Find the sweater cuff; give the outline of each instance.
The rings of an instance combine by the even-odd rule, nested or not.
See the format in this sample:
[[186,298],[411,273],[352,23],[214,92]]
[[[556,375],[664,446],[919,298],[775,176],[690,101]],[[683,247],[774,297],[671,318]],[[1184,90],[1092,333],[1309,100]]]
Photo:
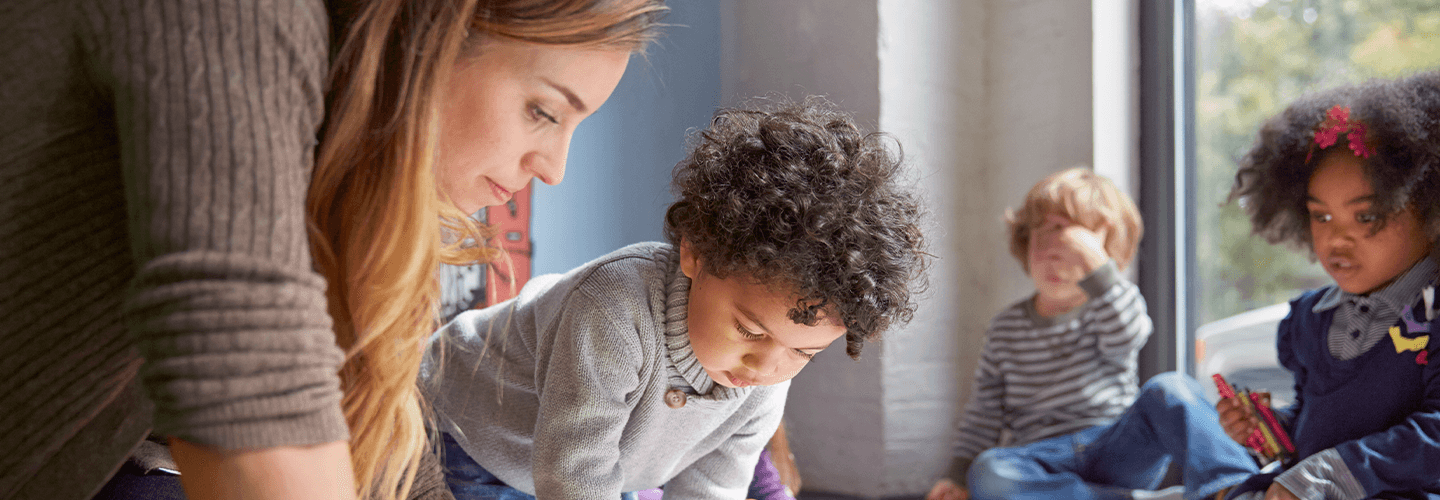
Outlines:
[[1283,486],[1301,500],[1357,500],[1365,498],[1366,494],[1335,448],[1330,448],[1310,456],[1295,466],[1277,476],[1274,481]]
[[1079,282],[1079,285],[1091,299],[1099,297],[1116,284],[1122,279],[1118,268],[1112,259],[1105,264],[1097,268],[1086,277]]
[[969,469],[974,459],[959,457],[954,457],[947,473],[946,477],[958,485],[968,488],[967,475]]
[[349,440],[349,428],[337,401],[323,409],[283,418],[272,417],[264,421],[245,422],[241,423],[229,422],[217,425],[194,426],[182,431],[169,431],[157,425],[156,431],[164,435],[178,437],[187,441],[226,450],[242,450],[272,448],[279,446],[302,446]]

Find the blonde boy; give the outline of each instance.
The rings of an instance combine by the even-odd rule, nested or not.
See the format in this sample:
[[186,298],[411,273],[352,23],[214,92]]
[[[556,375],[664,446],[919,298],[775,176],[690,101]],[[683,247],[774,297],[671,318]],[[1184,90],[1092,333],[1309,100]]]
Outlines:
[[[1138,389],[1137,354],[1153,330],[1139,289],[1119,272],[1133,260],[1143,229],[1135,203],[1108,180],[1083,166],[1054,173],[1032,187],[1020,209],[1007,214],[1011,252],[1035,284],[1036,293],[998,313],[988,328],[974,386],[960,426],[951,468],[926,497],[930,500],[980,498],[1150,498],[1172,459],[1184,460],[1186,438],[1160,439],[1154,433],[1179,434],[1194,431],[1224,438],[1213,409],[1199,397],[1193,405],[1184,403],[1185,396],[1200,394],[1198,384],[1184,376],[1164,373],[1148,382],[1143,392]],[[1192,456],[1187,465],[1187,487],[1197,494],[1212,494],[1221,487],[1239,482],[1255,465],[1237,445],[1214,456]],[[1003,429],[1010,434],[1009,448],[1000,448]],[[1189,422],[1208,417],[1209,425]]]

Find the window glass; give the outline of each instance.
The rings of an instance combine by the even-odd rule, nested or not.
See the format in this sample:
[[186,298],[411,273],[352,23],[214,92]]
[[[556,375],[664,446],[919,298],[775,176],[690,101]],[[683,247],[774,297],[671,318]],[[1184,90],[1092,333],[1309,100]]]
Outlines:
[[1301,291],[1331,282],[1321,268],[1297,250],[1271,245],[1250,234],[1250,224],[1236,203],[1225,203],[1238,159],[1250,147],[1260,124],[1305,91],[1380,77],[1397,77],[1440,66],[1440,0],[1195,0],[1194,5],[1194,58],[1191,62],[1194,78],[1194,160],[1190,202],[1195,204],[1189,239],[1194,246],[1192,324],[1200,325],[1290,299]]

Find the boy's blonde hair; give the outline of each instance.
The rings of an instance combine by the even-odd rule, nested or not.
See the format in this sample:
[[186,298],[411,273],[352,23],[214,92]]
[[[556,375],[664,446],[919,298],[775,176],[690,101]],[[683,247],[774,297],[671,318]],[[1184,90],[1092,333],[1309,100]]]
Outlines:
[[1087,166],[1077,166],[1050,175],[1033,186],[1018,210],[1007,210],[1005,215],[1010,242],[1010,251],[1028,275],[1028,253],[1032,228],[1037,226],[1051,213],[1061,215],[1091,230],[1105,229],[1108,233],[1104,245],[1107,253],[1123,271],[1133,260],[1143,233],[1143,224],[1138,210],[1132,199],[1120,190],[1107,178],[1096,173]]

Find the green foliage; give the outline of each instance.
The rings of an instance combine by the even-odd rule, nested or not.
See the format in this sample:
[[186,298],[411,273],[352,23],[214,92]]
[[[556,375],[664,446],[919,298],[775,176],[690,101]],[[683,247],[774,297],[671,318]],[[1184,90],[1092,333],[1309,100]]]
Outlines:
[[1260,124],[1306,91],[1375,78],[1405,76],[1418,70],[1440,68],[1440,0],[1197,0],[1195,109],[1196,159],[1191,202],[1195,205],[1195,252],[1200,324],[1285,300],[1304,290],[1331,282],[1321,268],[1299,250],[1269,244],[1252,234],[1248,219],[1235,202],[1226,202],[1238,159],[1250,147]]

